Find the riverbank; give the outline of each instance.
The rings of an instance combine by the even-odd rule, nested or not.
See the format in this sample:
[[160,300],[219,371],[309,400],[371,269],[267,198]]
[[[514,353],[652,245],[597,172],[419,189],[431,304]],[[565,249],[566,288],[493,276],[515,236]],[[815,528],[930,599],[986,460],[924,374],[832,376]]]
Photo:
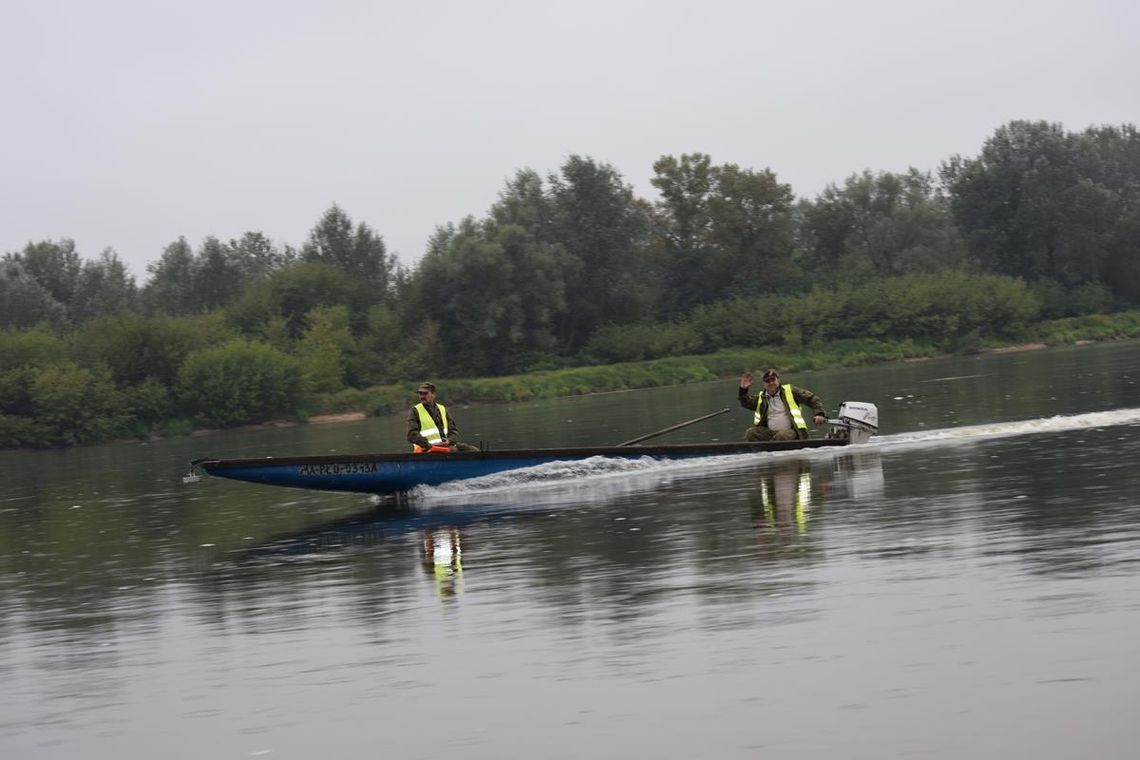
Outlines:
[[[788,373],[879,364],[928,360],[955,354],[1003,353],[1040,350],[1055,346],[1140,338],[1140,310],[1052,320],[1027,327],[1024,340],[1012,343],[986,342],[967,335],[951,346],[911,341],[888,341],[873,339],[835,341],[829,344],[755,349],[726,349],[711,353],[633,362],[538,371],[520,375],[488,378],[446,378],[447,398],[453,405],[508,403],[711,381],[736,377],[745,368],[777,367]],[[300,424],[329,424],[405,412],[409,406],[414,386],[423,379],[414,379],[407,382],[361,389],[350,389],[314,399],[308,418],[300,420],[273,420],[237,428],[251,430]],[[189,434],[199,436],[224,432],[218,429],[197,429]]]
[[[1024,329],[1022,340],[1008,343],[985,342],[966,336],[952,346],[912,341],[848,340],[830,343],[755,349],[735,348],[710,353],[615,364],[552,369],[511,376],[486,378],[432,378],[445,383],[448,402],[460,405],[508,403],[731,379],[747,368],[755,369],[775,366],[788,373],[899,362],[923,361],[949,355],[1031,351],[1057,346],[1140,338],[1140,311],[1054,320]],[[255,430],[309,424],[331,424],[407,412],[414,386],[425,378],[412,378],[404,382],[361,389],[351,389],[310,399],[307,408],[295,418],[271,419],[232,428],[196,428],[189,419],[168,420],[142,436],[141,440],[212,435],[229,430]],[[91,444],[111,442],[106,439],[87,441]],[[118,439],[136,444],[140,438]]]
[[[446,378],[447,398],[454,404],[506,403],[703,382],[736,377],[743,368],[777,367],[788,373],[833,368],[855,367],[899,361],[919,361],[957,354],[1001,353],[1040,350],[1054,346],[1140,338],[1140,310],[1115,314],[1070,318],[1040,323],[1026,330],[1029,339],[1007,344],[964,339],[947,351],[947,346],[913,341],[847,340],[820,345],[754,349],[725,349],[713,353],[588,367],[570,367],[495,378]],[[411,397],[410,389],[417,381],[340,392],[319,399],[313,411],[322,417],[346,414],[380,416],[406,410]]]
[[232,428],[209,428],[195,429],[189,434],[193,437],[203,437],[237,430],[244,431],[253,431],[274,428],[292,427],[303,424],[320,424],[339,423],[364,420],[368,415],[362,410],[342,413],[315,415],[305,420],[275,420]]
[[[1010,353],[1045,349],[1049,346],[1044,343],[1036,342],[1038,343],[1025,343],[988,349],[985,350],[981,353]],[[1091,341],[1077,341],[1078,345],[1093,342]]]

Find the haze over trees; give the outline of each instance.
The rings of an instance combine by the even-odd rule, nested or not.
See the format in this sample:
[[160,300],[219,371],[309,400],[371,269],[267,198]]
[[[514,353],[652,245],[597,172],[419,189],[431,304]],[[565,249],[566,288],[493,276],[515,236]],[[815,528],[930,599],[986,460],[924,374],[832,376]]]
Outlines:
[[422,259],[409,270],[388,253],[381,234],[334,204],[323,214],[297,250],[254,230],[230,241],[173,239],[147,269],[147,280],[139,286],[110,248],[85,261],[68,239],[38,241],[0,258],[0,446],[68,444],[200,424],[232,425],[303,413],[315,398],[344,391],[427,377],[501,376],[534,370],[707,352],[734,346],[816,346],[834,340],[922,341],[945,350],[962,350],[987,339],[1014,338],[1035,320],[1134,308],[1140,303],[1140,136],[1133,125],[1092,127],[1076,134],[1051,123],[1016,121],[998,128],[975,156],[952,156],[934,171],[862,172],[827,187],[814,198],[798,198],[771,168],[746,168],[697,153],[662,157],[653,165],[656,199],[639,198],[615,167],[585,156],[571,156],[553,173],[517,170],[488,211],[437,228]]

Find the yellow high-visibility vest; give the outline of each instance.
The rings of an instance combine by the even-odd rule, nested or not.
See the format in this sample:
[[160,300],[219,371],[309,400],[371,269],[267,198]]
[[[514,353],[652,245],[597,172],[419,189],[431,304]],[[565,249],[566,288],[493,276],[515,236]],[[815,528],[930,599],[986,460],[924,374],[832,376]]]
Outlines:
[[[791,384],[785,384],[781,386],[781,391],[788,409],[795,429],[806,431],[808,429],[800,408],[794,399]],[[760,425],[762,420],[761,408],[767,394],[762,392],[758,398],[757,407],[754,416],[754,425]]]
[[422,402],[415,406],[420,422],[420,433],[433,445],[442,444],[447,435],[449,424],[445,406],[437,403],[443,425],[443,431],[439,429]]

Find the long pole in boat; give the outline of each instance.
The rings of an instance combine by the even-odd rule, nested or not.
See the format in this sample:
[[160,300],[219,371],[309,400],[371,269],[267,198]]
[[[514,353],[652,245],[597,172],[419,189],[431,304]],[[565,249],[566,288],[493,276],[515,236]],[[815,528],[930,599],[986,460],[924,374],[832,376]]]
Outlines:
[[676,430],[708,419],[729,412],[731,408],[725,408],[720,410],[694,419],[679,423],[664,429],[654,432],[617,444],[617,446],[627,446],[641,442]]

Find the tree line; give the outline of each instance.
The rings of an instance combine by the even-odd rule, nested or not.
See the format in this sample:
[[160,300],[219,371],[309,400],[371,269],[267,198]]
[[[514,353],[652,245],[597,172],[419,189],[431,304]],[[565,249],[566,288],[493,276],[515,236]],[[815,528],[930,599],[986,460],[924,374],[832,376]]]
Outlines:
[[209,236],[196,249],[182,237],[165,247],[140,287],[112,249],[84,261],[69,240],[35,242],[0,259],[0,446],[67,444],[204,424],[224,426],[304,413],[329,394],[426,377],[482,377],[711,351],[734,346],[807,346],[848,339],[926,340],[952,351],[991,337],[1013,337],[1035,320],[1110,311],[1140,304],[1140,136],[1133,125],[1093,127],[1073,134],[1058,124],[1017,121],[998,128],[974,157],[950,157],[935,171],[858,173],[810,198],[800,198],[770,170],[715,163],[703,153],[663,156],[653,164],[654,201],[639,197],[613,166],[584,156],[570,156],[556,172],[517,171],[487,213],[436,228],[419,263],[407,269],[388,253],[381,234],[334,205],[323,214],[300,247],[280,246],[258,231],[225,242]]

